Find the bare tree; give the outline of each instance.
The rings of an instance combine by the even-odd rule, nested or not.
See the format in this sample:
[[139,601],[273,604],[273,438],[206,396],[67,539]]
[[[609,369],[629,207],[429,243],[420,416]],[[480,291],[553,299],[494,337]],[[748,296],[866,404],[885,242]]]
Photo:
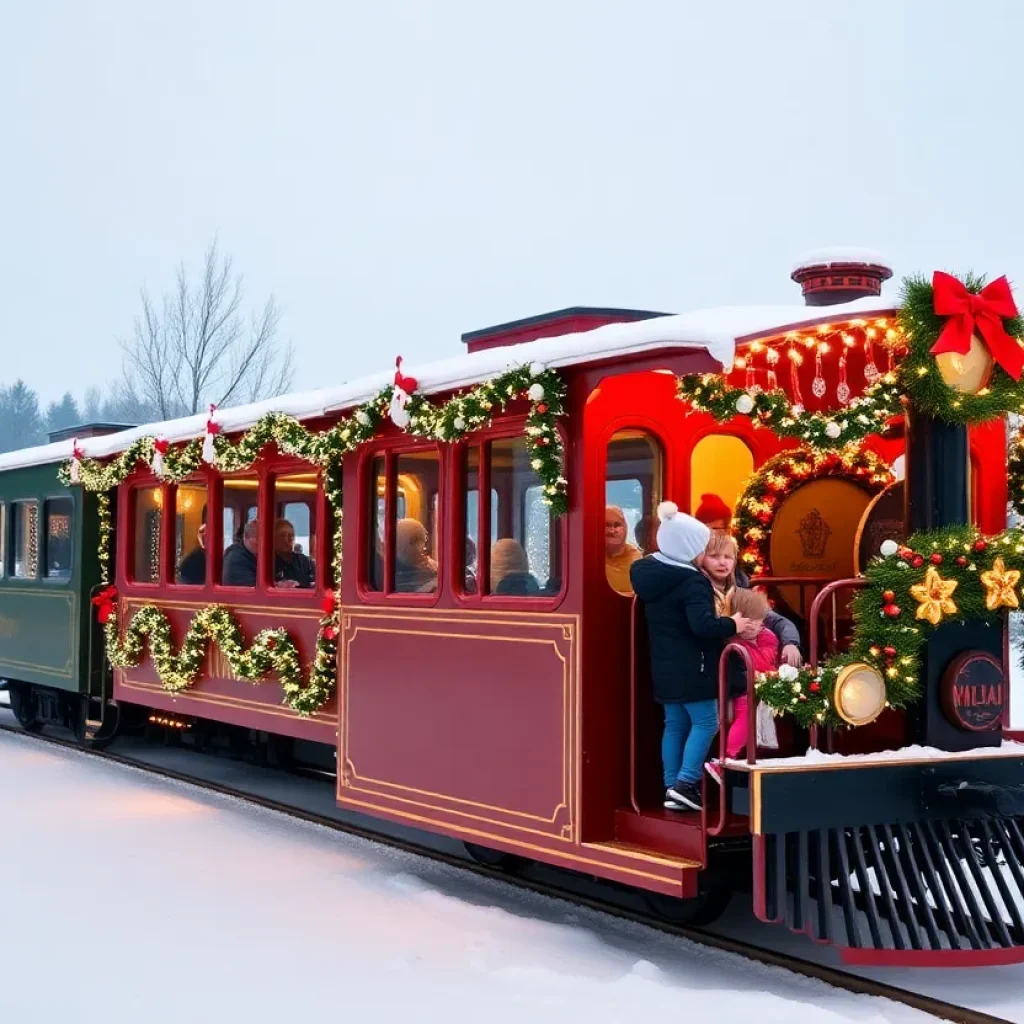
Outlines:
[[193,284],[183,264],[179,265],[173,290],[163,296],[159,310],[143,288],[141,314],[135,318],[132,339],[122,340],[124,387],[128,393],[136,395],[142,405],[154,407],[162,419],[197,413],[211,402],[219,405],[259,400],[287,391],[294,375],[292,345],[280,346],[277,339],[280,312],[272,296],[268,299],[261,312],[243,315],[243,278],[233,272],[232,258],[221,255],[215,240],[207,251],[202,272]]

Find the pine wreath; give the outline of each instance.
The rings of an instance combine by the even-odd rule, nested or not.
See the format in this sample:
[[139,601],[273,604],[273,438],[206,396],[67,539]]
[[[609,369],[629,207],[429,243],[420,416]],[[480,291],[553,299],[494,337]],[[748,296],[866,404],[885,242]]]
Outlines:
[[765,575],[769,567],[768,545],[775,518],[783,501],[799,486],[812,480],[827,477],[844,478],[877,490],[895,480],[890,467],[878,456],[868,449],[852,446],[840,452],[800,449],[783,452],[766,461],[748,482],[747,487],[737,504],[734,527],[740,546],[740,567],[750,576]]

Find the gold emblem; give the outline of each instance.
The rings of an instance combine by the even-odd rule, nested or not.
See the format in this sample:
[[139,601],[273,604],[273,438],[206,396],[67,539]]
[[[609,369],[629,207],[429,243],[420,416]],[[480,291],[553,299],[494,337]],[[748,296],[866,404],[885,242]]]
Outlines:
[[817,508],[812,508],[799,523],[798,534],[802,546],[804,557],[818,559],[824,557],[828,539],[832,532],[830,527]]

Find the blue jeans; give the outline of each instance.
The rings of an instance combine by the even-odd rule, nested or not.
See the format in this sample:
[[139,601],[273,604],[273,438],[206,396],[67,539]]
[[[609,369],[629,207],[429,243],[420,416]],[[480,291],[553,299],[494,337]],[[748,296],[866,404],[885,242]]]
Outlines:
[[670,787],[678,781],[688,784],[699,784],[709,749],[718,728],[718,703],[716,699],[684,703],[668,703],[664,705],[665,720],[662,744],[662,755],[665,787]]

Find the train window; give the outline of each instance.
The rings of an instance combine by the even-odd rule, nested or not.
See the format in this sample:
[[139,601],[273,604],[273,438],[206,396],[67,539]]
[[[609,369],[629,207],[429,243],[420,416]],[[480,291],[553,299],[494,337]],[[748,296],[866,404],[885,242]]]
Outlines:
[[47,499],[44,504],[45,530],[45,574],[48,579],[67,579],[71,577],[72,554],[72,523],[73,503],[70,497]]
[[741,438],[726,434],[713,434],[704,437],[694,446],[691,457],[690,511],[695,511],[701,503],[702,495],[710,493],[719,496],[729,508],[734,509],[737,501],[745,489],[747,481],[754,471],[754,462],[751,450]]
[[437,506],[439,479],[439,457],[436,451],[403,452],[396,457],[394,555],[394,591],[401,593],[431,593],[437,590],[439,540]]
[[255,587],[257,582],[260,533],[258,521],[259,481],[255,474],[224,477],[222,484],[222,505],[224,553],[221,570],[221,583],[230,586]]
[[495,596],[532,598],[557,595],[561,589],[561,530],[544,499],[543,484],[532,467],[530,455],[524,438],[518,437],[492,441],[487,447],[489,477],[492,490],[491,506],[488,511],[490,542],[487,580],[480,580],[480,590]]
[[132,493],[133,510],[132,515],[134,529],[133,542],[132,579],[140,583],[158,583],[160,578],[161,524],[164,494],[162,486],[137,488]]
[[313,470],[276,477],[274,481],[274,546],[275,556],[274,575],[276,584],[288,586],[294,583],[303,588],[314,587],[316,577],[314,559],[317,549],[318,534],[317,527],[318,474]]
[[372,466],[370,486],[370,509],[368,541],[369,549],[367,553],[368,561],[367,583],[370,590],[380,592],[384,591],[384,562],[385,536],[384,532],[386,499],[386,461],[383,454],[375,456]]
[[656,549],[656,528],[655,509],[662,498],[663,488],[663,457],[660,444],[647,433],[639,430],[622,430],[613,435],[608,444],[606,476],[606,502],[604,526],[606,579],[614,591],[631,595],[629,568],[634,560]]
[[[465,538],[463,568],[463,592],[467,594],[476,594],[479,590],[480,511],[479,504],[480,471],[481,463],[479,446],[474,446],[466,450],[464,468],[464,490],[463,488]],[[491,487],[490,513],[488,518],[491,544],[497,539],[497,491]]]
[[38,507],[35,501],[11,503],[11,521],[12,539],[10,557],[10,575],[17,578],[35,578],[38,573],[39,540],[38,531]]
[[198,586],[206,584],[207,574],[206,541],[207,527],[208,491],[206,482],[190,482],[181,484],[175,489],[175,579],[178,584]]

